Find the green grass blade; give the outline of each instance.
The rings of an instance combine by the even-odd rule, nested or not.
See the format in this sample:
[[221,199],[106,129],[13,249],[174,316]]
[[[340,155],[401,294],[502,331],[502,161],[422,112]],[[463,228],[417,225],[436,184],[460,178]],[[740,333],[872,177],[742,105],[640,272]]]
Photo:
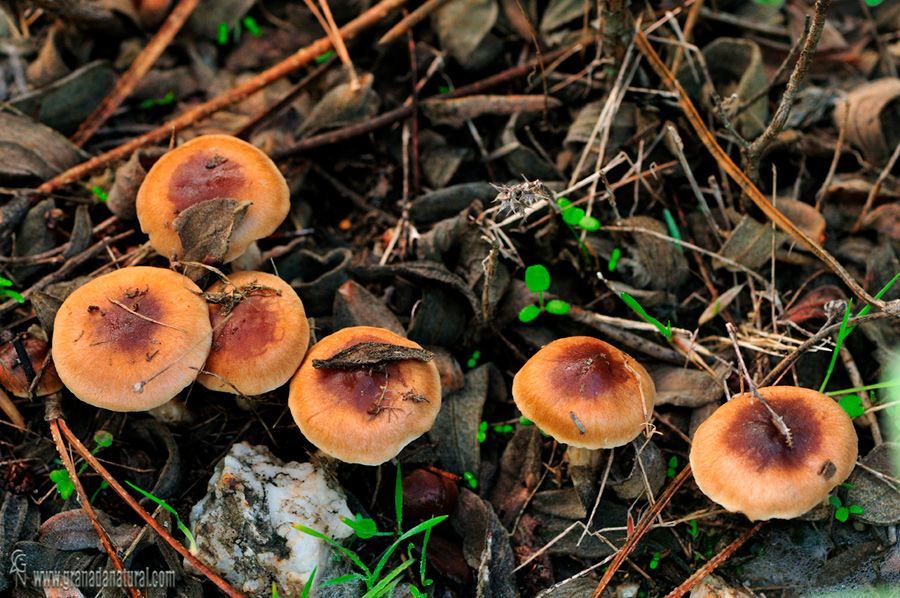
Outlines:
[[648,314],[644,308],[640,304],[640,303],[626,292],[622,292],[621,295],[622,299],[635,311],[648,322],[656,326],[660,333],[664,335],[667,339],[671,337],[671,333],[670,326],[664,326],[656,319]]
[[837,359],[843,340],[852,330],[848,331],[847,326],[852,305],[852,297],[848,303],[837,338],[836,345],[825,377],[820,387],[819,392],[823,394],[825,389],[836,364]]

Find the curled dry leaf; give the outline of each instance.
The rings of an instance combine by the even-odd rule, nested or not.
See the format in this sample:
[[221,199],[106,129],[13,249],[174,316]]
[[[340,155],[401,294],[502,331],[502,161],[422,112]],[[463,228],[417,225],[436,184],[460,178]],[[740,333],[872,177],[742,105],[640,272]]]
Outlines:
[[847,96],[850,105],[848,110],[838,108],[834,110],[833,117],[838,128],[846,126],[846,136],[850,144],[861,150],[865,159],[874,164],[884,163],[900,139],[900,79],[892,78],[885,78],[865,83],[853,89]]
[[[635,231],[628,246],[632,257],[620,263],[630,266],[633,271],[633,283],[642,288],[673,291],[679,287],[687,278],[689,271],[687,260],[679,246],[669,241]],[[646,216],[638,216],[624,220],[621,224],[649,230],[666,235],[667,229],[661,222]]]
[[745,285],[745,283],[741,283],[740,285],[734,286],[710,303],[698,319],[698,326],[701,326],[712,319],[721,312],[721,310],[726,309],[731,303],[740,293]]
[[[854,517],[864,522],[876,525],[892,525],[900,523],[900,484],[882,479],[858,466],[846,482],[852,487],[846,494],[846,505],[855,505],[862,508],[862,513],[855,513]],[[900,443],[888,442],[875,447],[861,462],[869,468],[889,477],[896,478],[900,472]]]

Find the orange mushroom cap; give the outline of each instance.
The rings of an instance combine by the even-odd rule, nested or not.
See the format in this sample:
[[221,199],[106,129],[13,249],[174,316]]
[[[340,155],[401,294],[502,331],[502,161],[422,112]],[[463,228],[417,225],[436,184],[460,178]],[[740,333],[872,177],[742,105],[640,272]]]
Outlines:
[[228,282],[217,282],[208,289],[207,293],[243,294],[243,298],[237,304],[213,303],[209,306],[213,337],[212,348],[203,370],[215,375],[201,374],[197,381],[210,390],[251,395],[258,395],[282,386],[291,378],[300,366],[309,344],[309,328],[302,302],[290,285],[277,276],[261,272],[242,271],[230,275]]
[[100,276],[72,292],[62,304],[55,319],[52,345],[54,360],[63,383],[78,398],[90,404],[115,411],[144,411],[165,403],[195,379],[209,352],[212,334],[207,306],[197,286],[185,277],[166,269],[146,267],[128,267]]
[[232,232],[231,241],[225,261],[231,261],[243,253],[252,242],[272,234],[287,216],[290,207],[289,190],[284,178],[272,160],[258,148],[238,138],[226,135],[205,135],[193,139],[170,151],[160,158],[149,171],[137,194],[136,209],[142,231],[149,235],[151,244],[163,257],[180,259],[183,254],[181,240],[174,228],[174,222],[180,212],[198,203],[217,198],[228,198],[253,202]]
[[[25,372],[13,343],[9,343],[0,348],[0,384],[16,397],[27,397],[29,384]],[[35,373],[39,372],[48,350],[47,343],[37,338],[27,337],[22,342]],[[63,385],[57,373],[55,365],[51,362],[37,386],[34,396],[43,396],[57,392],[62,389]]]
[[698,427],[693,439],[690,456],[692,471],[698,486],[705,495],[728,510],[742,513],[752,520],[788,519],[800,516],[814,507],[849,476],[855,464],[858,452],[857,436],[851,420],[843,408],[832,399],[814,390],[785,386],[758,388],[759,393],[786,424],[792,435],[791,447],[775,426],[767,409],[749,393],[736,396],[720,407]]
[[394,457],[408,444],[431,428],[441,405],[441,391],[438,371],[434,363],[411,359],[385,364],[383,374],[368,368],[347,369],[315,368],[312,361],[329,359],[339,352],[364,342],[383,343],[421,349],[418,344],[384,329],[371,327],[349,327],[325,337],[311,348],[290,384],[289,405],[295,421],[307,439],[324,452],[345,462],[369,465],[378,465]]
[[655,398],[655,385],[646,370],[630,356],[609,344],[592,337],[575,336],[559,339],[546,345],[527,361],[514,378],[512,388],[514,401],[524,416],[559,441],[578,448],[596,449],[620,446],[632,441],[649,422]]

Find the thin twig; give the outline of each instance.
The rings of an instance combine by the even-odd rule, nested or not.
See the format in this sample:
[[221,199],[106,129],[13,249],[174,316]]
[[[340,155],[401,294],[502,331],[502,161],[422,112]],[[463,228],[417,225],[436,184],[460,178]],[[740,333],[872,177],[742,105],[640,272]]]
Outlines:
[[622,547],[617,553],[592,594],[590,598],[600,598],[610,583],[613,577],[628,556],[634,549],[638,542],[650,528],[653,522],[669,502],[680,487],[691,476],[691,467],[689,463],[670,483],[656,503],[648,509]]
[[824,29],[826,17],[831,0],[816,0],[815,11],[810,28],[779,105],[774,116],[766,129],[756,140],[752,142],[749,149],[744,152],[744,170],[753,181],[759,181],[759,162],[764,151],[785,126],[797,94],[802,86],[806,73]]
[[868,215],[872,205],[879,192],[884,181],[890,174],[900,155],[900,143],[898,143],[888,162],[879,175],[875,183],[870,190],[865,203],[857,220],[852,230],[853,233],[857,233],[862,226],[865,219]]
[[774,425],[785,438],[788,447],[793,449],[793,440],[791,432],[781,416],[777,414],[764,398],[760,395],[754,382],[748,371],[739,346],[734,325],[729,322],[725,325],[733,345],[741,371],[748,384],[751,393],[768,411]]
[[151,40],[135,59],[113,89],[89,117],[85,120],[70,140],[76,145],[81,147],[113,113],[130,94],[136,85],[152,66],[169,45],[199,3],[199,0],[180,0]]
[[809,17],[807,16],[803,32],[792,46],[787,56],[775,74],[767,84],[741,103],[734,112],[732,116],[737,117],[749,108],[770,91],[776,84],[792,63],[794,63],[809,33],[810,23]]
[[[861,417],[866,421],[872,433],[873,441],[876,446],[883,443],[883,438],[876,415],[870,411],[872,404],[867,390],[860,390],[857,394],[860,398],[862,405],[866,410]],[[853,386],[859,388],[864,387],[865,385],[859,370],[846,344],[842,344],[839,350],[839,354]]]
[[[133,598],[143,598],[143,594],[136,588],[127,583],[129,577],[126,573],[124,565],[118,554],[118,549],[114,546],[110,537],[99,521],[91,503],[84,490],[70,455],[64,444],[60,431],[59,423],[62,419],[52,419],[50,423],[51,434],[63,464],[76,491],[78,499],[81,505],[98,535],[101,542],[110,559],[121,577],[121,581]],[[59,401],[58,394],[53,398],[48,398],[48,402]]]
[[718,554],[707,562],[675,589],[665,597],[668,598],[679,598],[689,592],[698,582],[711,573],[723,562],[741,546],[755,533],[761,528],[763,522],[757,522]]
[[828,189],[834,176],[841,155],[846,134],[847,126],[850,120],[849,116],[850,102],[844,101],[841,106],[834,108],[837,110],[843,108],[844,112],[844,116],[840,121],[841,123],[835,149],[828,172],[820,188],[816,194],[815,209],[821,213],[822,208],[822,204],[828,192]]
[[56,421],[61,432],[70,445],[149,526],[155,531],[173,548],[192,565],[223,591],[227,595],[233,598],[247,598],[214,572],[188,550],[145,510],[136,501],[116,480],[86,448],[68,427],[64,419],[57,415],[58,419],[50,419]]
[[379,39],[377,43],[380,46],[385,46],[395,41],[407,31],[416,25],[450,0],[428,0],[406,16]]
[[141,314],[117,300],[113,299],[106,295],[107,300],[139,318],[161,326],[170,328],[181,332],[186,333],[184,329],[158,321],[145,315]]

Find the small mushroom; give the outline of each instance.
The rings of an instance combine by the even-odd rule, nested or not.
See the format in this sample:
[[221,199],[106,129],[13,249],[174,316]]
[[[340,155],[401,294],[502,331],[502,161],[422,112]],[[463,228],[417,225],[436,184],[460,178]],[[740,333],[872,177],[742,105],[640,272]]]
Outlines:
[[695,432],[689,460],[697,485],[706,496],[730,511],[742,513],[752,520],[788,519],[800,516],[814,507],[849,476],[857,459],[858,439],[851,420],[843,408],[832,399],[814,390],[785,386],[758,388],[759,393],[790,430],[790,440],[774,424],[770,412],[749,393],[736,396],[716,410]]
[[[597,456],[589,451],[622,446],[637,437],[650,421],[655,398],[655,385],[646,370],[630,356],[609,344],[592,337],[575,336],[559,339],[546,345],[530,358],[514,377],[512,388],[514,401],[523,415],[558,441],[569,445],[568,454],[572,465],[587,465]],[[572,447],[588,451],[572,451]]]
[[431,359],[431,355],[416,343],[384,329],[362,326],[346,328],[324,338],[311,348],[290,385],[289,404],[293,417],[304,436],[323,452],[345,462],[369,465],[378,465],[394,457],[408,444],[431,428],[441,405],[441,391],[438,371]]
[[[14,345],[11,341],[0,349],[0,384],[16,397],[28,397],[29,383],[25,370]],[[34,337],[26,337],[22,342],[33,372],[38,373],[47,354],[48,346],[46,342]],[[35,391],[35,396],[43,396],[57,392],[62,389],[62,384],[52,361],[41,378]]]
[[120,269],[96,278],[73,291],[62,304],[55,319],[52,346],[54,360],[61,380],[74,395],[86,403],[115,411],[144,411],[165,403],[195,379],[209,352],[212,335],[207,305],[195,284],[181,275],[166,269],[139,266]]
[[293,288],[279,277],[262,272],[242,271],[230,275],[228,281],[215,283],[207,292],[213,336],[211,351],[198,382],[210,390],[255,396],[275,389],[286,383],[300,366],[309,344],[309,328],[303,305]]
[[286,217],[290,207],[289,190],[282,174],[267,155],[249,143],[229,135],[206,135],[192,139],[162,156],[149,171],[137,194],[136,209],[142,231],[149,235],[151,244],[163,257],[181,259],[183,255],[181,240],[174,227],[174,222],[180,213],[190,207],[209,200],[226,198],[252,202],[243,218],[237,223],[232,233],[225,261],[229,262],[241,255],[253,241],[271,235]]

